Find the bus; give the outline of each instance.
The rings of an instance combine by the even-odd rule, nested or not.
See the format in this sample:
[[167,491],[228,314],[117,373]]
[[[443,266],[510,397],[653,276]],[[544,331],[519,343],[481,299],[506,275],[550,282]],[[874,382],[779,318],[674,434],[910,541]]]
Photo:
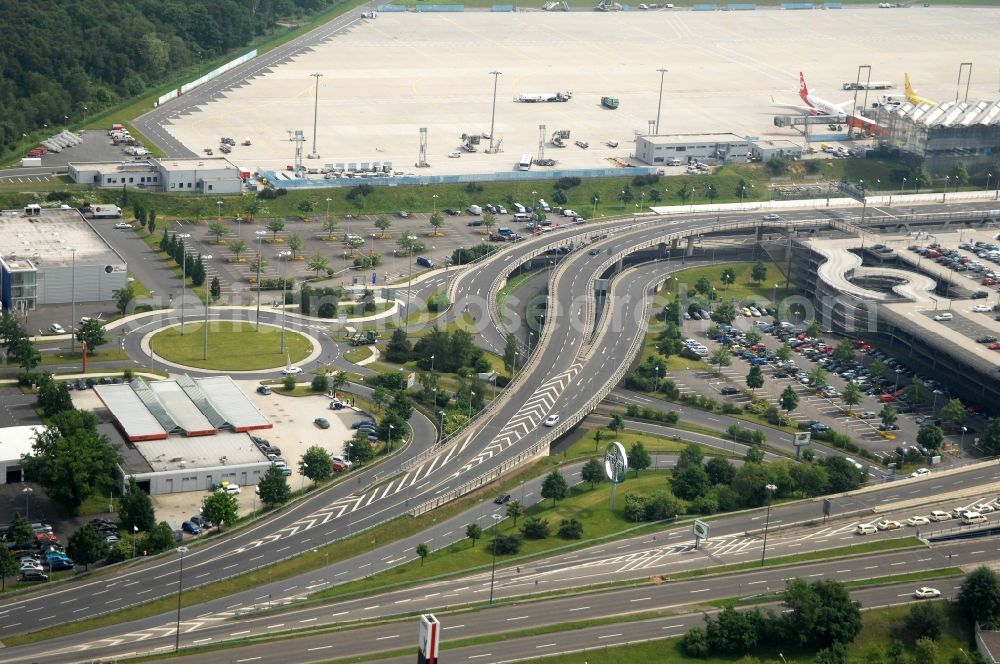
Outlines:
[[532,163],[532,154],[526,153],[521,156],[518,166],[520,171],[529,171]]

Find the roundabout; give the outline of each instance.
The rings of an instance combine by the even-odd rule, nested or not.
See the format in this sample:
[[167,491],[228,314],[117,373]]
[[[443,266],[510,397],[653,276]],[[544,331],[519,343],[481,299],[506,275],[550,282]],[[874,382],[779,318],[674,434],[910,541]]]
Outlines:
[[180,323],[164,327],[147,335],[146,343],[159,360],[176,366],[231,373],[238,372],[256,372],[276,369],[307,360],[319,352],[319,342],[313,338],[286,328],[284,332],[284,352],[281,351],[281,330],[278,326],[261,323],[259,332],[253,323],[234,320],[213,320],[208,323],[206,355],[205,322],[188,322],[183,325],[183,335]]

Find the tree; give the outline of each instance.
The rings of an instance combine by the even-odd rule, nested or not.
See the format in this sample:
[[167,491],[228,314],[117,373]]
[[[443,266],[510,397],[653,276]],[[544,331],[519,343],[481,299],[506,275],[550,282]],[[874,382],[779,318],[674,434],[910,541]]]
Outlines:
[[55,414],[73,409],[72,399],[66,382],[53,380],[50,374],[44,374],[39,384],[38,397],[38,404],[45,416],[50,417]]
[[767,278],[767,267],[763,262],[759,261],[752,267],[751,274],[752,280],[757,283],[763,283]]
[[95,318],[91,318],[83,323],[77,330],[76,337],[78,341],[86,343],[88,348],[93,352],[97,347],[107,342],[104,327],[101,321]]
[[513,520],[513,525],[516,529],[517,519],[524,514],[525,511],[523,506],[518,500],[513,500],[507,504],[506,512],[506,516]]
[[379,238],[389,238],[388,229],[392,226],[392,221],[387,215],[381,215],[375,219],[374,225],[379,229]]
[[561,520],[558,532],[559,537],[566,539],[581,539],[583,532],[583,528],[581,522],[573,518]]
[[885,430],[890,430],[891,426],[897,421],[897,414],[895,409],[891,404],[887,403],[881,409],[879,413],[879,417]]
[[711,290],[712,286],[710,281],[707,276],[702,275],[695,283],[694,288],[700,295],[707,296]]
[[423,566],[424,561],[430,552],[428,545],[425,543],[419,543],[416,548],[416,553],[419,557],[421,561],[421,566]]
[[521,545],[520,539],[513,533],[508,535],[495,535],[492,541],[492,549],[495,554],[500,555],[510,555],[518,553]]
[[678,644],[679,648],[683,654],[689,657],[703,659],[707,658],[711,653],[707,637],[705,630],[699,627],[694,627],[682,636]]
[[944,438],[944,434],[942,429],[936,425],[932,424],[920,427],[917,436],[917,444],[933,452],[941,448]]
[[791,359],[793,352],[788,342],[783,342],[781,346],[775,351],[775,358],[781,362],[787,362]]
[[764,460],[764,452],[761,445],[755,443],[748,446],[745,456],[745,462],[752,464],[762,464]]
[[742,504],[748,507],[758,507],[764,504],[768,494],[766,486],[770,481],[768,470],[762,463],[747,462],[737,470],[733,478],[732,485],[733,491],[740,497]]
[[238,262],[240,260],[242,255],[247,251],[247,245],[243,240],[237,239],[229,242],[229,249],[234,255]]
[[680,470],[692,465],[702,465],[704,456],[701,446],[696,443],[690,443],[681,451],[676,464],[676,470]]
[[136,298],[135,290],[133,282],[128,282],[124,288],[113,291],[116,303],[116,309],[121,314],[129,313],[132,305]]
[[39,365],[41,361],[41,354],[29,338],[24,338],[17,341],[13,348],[13,354],[15,362],[21,367],[27,371],[31,371]]
[[874,379],[879,379],[885,376],[887,368],[884,362],[879,359],[874,359],[868,366],[868,371]]
[[721,375],[721,368],[725,365],[727,367],[731,365],[731,354],[728,348],[724,347],[714,349],[710,356],[710,363],[716,366],[718,374]]
[[309,260],[308,267],[309,270],[316,273],[316,278],[318,279],[321,272],[328,272],[330,267],[329,261],[324,257],[318,254]]
[[436,236],[440,233],[440,229],[444,224],[444,219],[440,212],[435,212],[429,217],[429,222],[433,229],[432,234]]
[[507,333],[505,347],[503,358],[504,366],[508,373],[512,374],[515,368],[518,354],[518,348],[516,338],[513,333]]
[[861,473],[855,465],[844,457],[837,455],[830,455],[823,458],[820,462],[827,472],[827,488],[829,492],[836,493],[854,490],[860,486],[861,478]]
[[652,463],[651,457],[641,441],[636,441],[631,447],[627,456],[628,460],[628,464],[635,472],[637,477],[640,470],[647,469]]
[[199,254],[194,260],[193,265],[188,273],[193,287],[199,287],[204,284],[206,277],[206,272],[203,260]]
[[384,411],[386,406],[389,402],[390,397],[388,392],[383,386],[377,386],[372,392],[370,398],[373,405],[380,410]]
[[314,375],[310,387],[311,391],[318,393],[326,393],[329,389],[329,377],[324,373]]
[[218,276],[214,276],[211,282],[210,287],[210,295],[213,300],[217,300],[221,295],[221,284]]
[[779,399],[779,403],[781,407],[786,413],[790,413],[797,408],[799,401],[798,395],[792,386],[788,385],[784,389],[780,395]]
[[300,473],[314,482],[318,482],[326,480],[333,476],[332,459],[330,455],[326,450],[319,446],[313,445],[308,448],[302,456],[299,466]]
[[97,419],[92,413],[78,410],[72,410],[57,414],[51,418],[51,426],[36,434],[31,454],[22,457],[22,466],[27,479],[36,481],[44,487],[49,497],[69,512],[74,512],[92,494],[107,487],[112,480],[119,460],[118,454],[113,450],[107,437],[96,432]]
[[809,386],[816,391],[826,385],[827,381],[827,373],[823,367],[817,365],[807,373],[807,378],[809,381]]
[[980,443],[983,449],[987,454],[992,455],[1000,454],[1000,419],[987,425],[982,434]]
[[939,411],[939,415],[944,423],[957,428],[963,424],[966,418],[966,411],[961,401],[957,399],[950,399]]
[[968,619],[983,624],[994,624],[1000,621],[1000,576],[991,568],[981,565],[968,574],[960,586],[956,601],[959,608]]
[[735,306],[732,301],[726,301],[717,305],[710,314],[711,320],[721,325],[730,325],[736,317],[736,313]]
[[752,328],[746,332],[745,337],[748,344],[752,346],[757,344],[761,342],[763,337],[757,328]]
[[621,414],[617,413],[611,414],[611,417],[608,426],[609,429],[616,433],[624,429],[625,427],[624,423],[624,419]]
[[6,578],[17,574],[19,570],[19,565],[12,552],[4,546],[0,550],[0,584],[2,584],[2,590],[5,591],[6,587]]
[[817,338],[822,332],[822,328],[820,324],[817,320],[812,320],[806,329],[805,332],[808,337],[812,337]]
[[173,529],[166,521],[162,521],[151,529],[146,540],[146,545],[151,553],[157,553],[165,551],[171,548],[175,545],[175,537]]
[[549,525],[546,519],[535,517],[530,517],[524,521],[522,528],[522,532],[524,536],[530,539],[544,539],[548,537],[549,533]]
[[234,525],[238,519],[238,503],[235,495],[222,490],[213,492],[211,495],[205,497],[202,502],[201,513],[203,518],[216,524],[221,530],[224,525]]
[[919,638],[926,637],[936,640],[940,637],[944,627],[944,616],[936,603],[924,602],[912,606],[904,622],[905,629],[908,636]]
[[155,513],[150,495],[139,487],[134,477],[130,475],[125,492],[120,499],[119,520],[123,528],[129,532],[133,532],[134,527],[143,532],[149,532],[155,525]]
[[327,239],[331,240],[335,239],[334,234],[337,231],[339,223],[338,219],[334,216],[330,216],[325,219],[323,223],[323,229],[327,234]]
[[841,400],[848,406],[848,410],[861,403],[863,396],[857,384],[849,381],[845,386],[845,387],[841,394]]
[[67,546],[67,553],[77,564],[84,564],[85,569],[89,569],[89,565],[104,558],[108,552],[108,546],[104,538],[92,524],[85,524],[79,528],[70,536]]
[[678,497],[687,500],[694,500],[707,494],[711,486],[707,471],[703,465],[698,464],[688,466],[674,473],[671,483],[671,490]]
[[764,375],[759,365],[752,365],[746,377],[746,381],[747,387],[751,388],[752,392],[764,385]]
[[349,445],[347,452],[348,459],[353,462],[363,464],[374,458],[374,451],[368,443],[367,436],[362,432],[355,436],[354,440]]
[[735,283],[736,278],[734,270],[728,267],[722,271],[720,278],[721,283],[726,286],[726,291],[728,288],[731,284]]
[[705,465],[706,470],[710,483],[714,485],[730,485],[735,474],[735,468],[731,462],[722,457],[711,457]]
[[[275,507],[287,502],[291,495],[291,490],[285,477],[280,468],[272,465],[264,474],[258,484],[259,493],[262,503],[268,507]],[[368,447],[366,443],[363,447]]]
[[467,525],[465,533],[468,538],[472,541],[472,547],[474,547],[476,540],[482,536],[482,529],[477,523],[471,523]]
[[385,355],[385,359],[390,362],[402,364],[410,360],[412,350],[411,345],[407,338],[407,334],[404,328],[397,328],[393,333],[388,344]]
[[852,600],[846,587],[839,582],[823,580],[812,583],[799,579],[787,581],[782,604],[788,610],[781,614],[786,638],[804,647],[819,648],[827,647],[835,643],[851,643],[861,630],[862,622],[859,603]]
[[286,375],[282,380],[282,385],[283,389],[287,392],[291,392],[295,389],[297,382],[293,375]]
[[412,402],[406,394],[404,390],[398,390],[395,394],[388,410],[391,414],[395,414],[402,420],[401,424],[411,417],[413,410]]
[[557,470],[553,470],[544,479],[541,490],[541,495],[543,499],[550,498],[554,503],[559,500],[565,498],[568,491],[567,482],[561,473]]
[[291,256],[294,260],[298,255],[303,246],[303,241],[300,235],[296,234],[292,234],[288,240],[288,247],[291,252]]
[[344,371],[338,371],[332,376],[331,382],[335,395],[340,391],[343,391],[349,384],[349,379],[348,374]]
[[283,230],[285,226],[284,220],[278,219],[273,219],[267,224],[267,228],[272,234],[272,242],[275,243],[277,242],[277,234]]
[[220,222],[213,222],[208,229],[210,234],[215,236],[215,243],[218,244],[222,243],[221,239],[223,235],[227,235],[229,231],[226,225]]
[[855,355],[855,350],[852,341],[848,338],[843,338],[838,342],[833,351],[833,355],[836,360],[842,363],[854,361]]
[[492,228],[496,226],[496,216],[492,213],[486,210],[483,214],[483,220],[482,218],[483,226],[487,232],[491,232]]
[[6,537],[7,541],[17,543],[24,543],[33,541],[34,531],[30,524],[22,514],[16,512],[6,531]]
[[967,186],[969,182],[969,173],[967,167],[963,161],[958,161],[952,169],[951,172],[951,178],[956,181],[956,186]]
[[581,480],[590,483],[592,488],[604,480],[605,474],[603,466],[596,458],[590,458],[584,465],[581,470]]

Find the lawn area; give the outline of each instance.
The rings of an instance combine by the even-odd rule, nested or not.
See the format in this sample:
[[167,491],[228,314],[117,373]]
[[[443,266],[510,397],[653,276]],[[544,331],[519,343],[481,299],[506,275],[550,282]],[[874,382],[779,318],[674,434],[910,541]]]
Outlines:
[[[42,353],[40,366],[45,367],[70,363],[82,363],[82,354],[80,341],[76,345],[77,349],[76,352],[65,351],[56,353]],[[88,362],[120,361],[129,360],[128,354],[119,348],[110,348],[93,352],[88,352]],[[62,342],[64,345],[70,342]]]
[[503,311],[505,302],[508,297],[521,286],[531,280],[536,275],[530,271],[529,273],[522,273],[508,279],[507,283],[499,290],[496,297],[498,310]]
[[368,358],[373,355],[373,349],[369,346],[361,346],[357,347],[354,347],[344,352],[343,358],[347,361],[355,364]]
[[[604,448],[612,441],[620,441],[627,451],[634,443],[641,442],[649,454],[678,454],[691,443],[689,442],[651,434],[631,432],[626,430],[615,433],[606,429],[602,429],[600,444],[595,443],[594,435],[598,429],[594,428],[586,431],[583,437],[571,444],[565,451],[565,458],[572,459],[588,458],[603,453]],[[703,452],[707,455],[725,456],[718,448],[703,447]],[[628,479],[632,479],[633,472]]]
[[[772,297],[776,297],[779,301],[793,294],[794,289],[785,289],[784,266],[766,260],[767,278],[760,283],[753,282],[750,274],[755,262],[738,262],[686,269],[675,274],[681,284],[686,284],[690,296],[695,296],[694,286],[701,277],[705,276],[716,290],[718,300],[727,300],[733,298],[739,303],[746,302],[772,301]],[[736,281],[727,288],[721,281],[722,271],[730,267],[735,273]],[[659,305],[660,309],[665,304],[666,292],[657,297],[664,297]],[[773,288],[775,284],[779,285],[778,289]]]
[[221,370],[254,370],[285,366],[289,360],[293,364],[307,357],[313,348],[310,340],[295,332],[285,329],[285,353],[280,352],[280,329],[262,325],[258,333],[253,324],[233,321],[217,321],[209,324],[208,343],[208,360],[204,360],[204,330],[202,322],[185,323],[184,327],[185,335],[180,335],[180,326],[170,327],[156,333],[150,340],[153,351],[159,356],[179,364],[201,368]]

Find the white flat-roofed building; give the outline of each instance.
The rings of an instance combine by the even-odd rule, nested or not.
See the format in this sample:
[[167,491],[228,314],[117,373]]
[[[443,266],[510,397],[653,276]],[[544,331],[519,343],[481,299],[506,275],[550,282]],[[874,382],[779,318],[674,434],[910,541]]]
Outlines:
[[751,150],[751,141],[732,133],[709,133],[707,134],[681,134],[641,135],[636,137],[635,158],[650,165],[667,165],[672,161],[679,160],[683,164],[695,161],[711,164],[718,163],[748,163]]
[[130,473],[141,487],[153,495],[193,491],[210,491],[215,484],[226,481],[244,486],[256,485],[271,464],[254,444],[249,434],[222,431],[210,437],[188,437],[172,436],[164,440],[149,440],[136,442],[135,447],[150,466],[151,472]]
[[23,482],[23,476],[21,466],[21,457],[32,453],[36,433],[44,431],[46,427],[38,425],[30,425],[28,426],[16,426],[0,428],[0,484]]
[[102,188],[117,188],[128,187],[151,188],[168,192],[180,192],[218,195],[240,193],[243,187],[239,168],[223,156],[187,159],[181,158],[145,159],[116,162],[70,163],[68,167],[70,176],[75,182]]
[[71,208],[43,208],[37,205],[30,205],[21,210],[5,210],[0,213],[0,290],[4,310],[12,309],[30,311],[42,304],[63,304],[77,302],[108,301],[114,299],[114,291],[125,287],[128,275],[125,259],[113,249],[96,228],[78,210]]
[[229,376],[221,375],[209,377],[199,378],[194,382],[203,390],[206,397],[234,431],[240,432],[261,429],[271,428],[272,424],[267,418],[246,396],[243,392]]

